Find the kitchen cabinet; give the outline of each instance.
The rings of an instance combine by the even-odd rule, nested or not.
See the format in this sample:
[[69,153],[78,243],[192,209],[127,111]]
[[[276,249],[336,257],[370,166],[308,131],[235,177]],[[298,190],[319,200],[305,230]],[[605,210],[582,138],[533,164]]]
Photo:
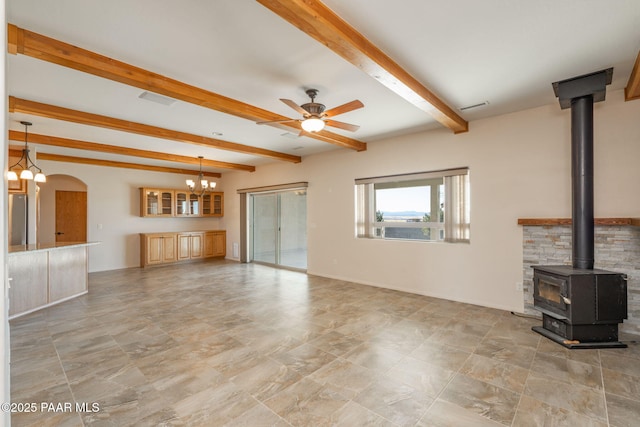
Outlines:
[[198,195],[183,191],[175,191],[175,216],[181,216],[186,217],[201,216],[201,199]]
[[204,256],[203,248],[204,232],[190,232],[186,233],[177,233],[178,249],[178,260],[182,260],[203,258]]
[[204,257],[211,257],[226,256],[226,231],[209,231],[204,234]]
[[161,264],[174,262],[177,260],[176,249],[176,242],[177,238],[176,233],[153,233],[149,234],[141,234],[141,265],[145,266],[148,265]]
[[224,214],[224,192],[213,192],[204,194],[201,198],[202,202],[202,215],[205,216],[222,217]]
[[169,217],[173,216],[174,198],[174,191],[167,189],[161,189],[141,188],[141,211],[140,215],[143,217]]
[[193,194],[187,190],[154,188],[140,188],[140,216],[145,217],[222,217],[224,214],[224,192],[208,192],[201,196],[197,194]]
[[165,233],[140,233],[140,244],[141,266],[143,267],[216,257],[222,257],[226,256],[226,230],[203,230],[201,231],[169,232]]

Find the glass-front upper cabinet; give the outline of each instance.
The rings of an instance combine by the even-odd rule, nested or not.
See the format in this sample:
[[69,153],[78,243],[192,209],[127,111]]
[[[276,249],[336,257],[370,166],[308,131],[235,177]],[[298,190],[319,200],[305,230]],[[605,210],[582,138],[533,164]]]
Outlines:
[[159,189],[141,188],[141,216],[146,217],[168,217],[173,216],[174,192],[173,190]]
[[191,216],[200,216],[201,214],[200,200],[200,196],[199,196],[195,194],[189,194],[189,204],[188,202],[189,213],[187,213]]
[[172,189],[140,188],[140,215],[144,217],[203,217],[207,216],[218,217],[222,217],[224,213],[224,192],[207,192],[201,196],[198,194],[194,194],[187,190]]
[[209,193],[205,193],[202,197],[202,216],[211,216],[222,217],[224,212],[223,211],[223,192],[213,192]]
[[175,216],[189,216],[188,193],[180,191],[175,191]]

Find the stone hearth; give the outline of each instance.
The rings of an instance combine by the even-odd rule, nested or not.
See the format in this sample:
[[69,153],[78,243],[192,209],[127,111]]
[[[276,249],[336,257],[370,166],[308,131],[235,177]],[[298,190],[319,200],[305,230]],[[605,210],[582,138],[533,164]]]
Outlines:
[[[628,275],[628,317],[620,327],[620,331],[633,334],[640,335],[640,228],[638,220],[626,219],[596,220],[595,233],[595,268],[614,271]],[[570,220],[556,219],[549,220],[531,219],[522,219],[517,222],[523,226],[523,288],[525,313],[540,316],[539,312],[534,309],[533,292],[533,265],[571,265],[572,247],[572,232]]]

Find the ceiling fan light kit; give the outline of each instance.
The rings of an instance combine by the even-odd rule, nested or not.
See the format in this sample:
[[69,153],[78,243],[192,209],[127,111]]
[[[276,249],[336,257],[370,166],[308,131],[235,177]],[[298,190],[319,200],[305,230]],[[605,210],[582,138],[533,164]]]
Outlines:
[[322,130],[325,126],[325,122],[321,119],[315,117],[311,117],[306,119],[301,122],[301,127],[307,132],[317,132]]

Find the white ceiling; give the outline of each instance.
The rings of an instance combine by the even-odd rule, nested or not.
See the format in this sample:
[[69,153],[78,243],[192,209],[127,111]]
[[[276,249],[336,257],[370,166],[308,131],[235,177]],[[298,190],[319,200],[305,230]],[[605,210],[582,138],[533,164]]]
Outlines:
[[[330,108],[358,98],[366,107],[339,116],[335,119],[361,126],[357,132],[330,130],[370,144],[387,137],[442,127],[432,118],[254,0],[6,0],[8,23],[288,117],[298,118],[297,113],[278,100],[285,97],[301,104],[308,101],[305,88],[319,88],[318,101]],[[473,133],[473,120],[557,102],[550,83],[614,66],[613,82],[608,90],[624,89],[640,47],[640,0],[447,0],[324,0],[325,4],[454,109],[486,101],[490,105],[460,113]],[[307,137],[301,137],[270,126],[259,126],[250,121],[180,101],[168,107],[137,98],[143,90],[21,55],[7,55],[7,89],[11,96],[301,156],[341,148]],[[86,126],[13,112],[8,119],[11,130],[23,130],[20,119],[34,122],[29,132],[107,144],[259,166],[273,159]],[[190,167],[175,163],[39,145],[40,152],[176,167]],[[206,169],[225,173],[225,169]]]

